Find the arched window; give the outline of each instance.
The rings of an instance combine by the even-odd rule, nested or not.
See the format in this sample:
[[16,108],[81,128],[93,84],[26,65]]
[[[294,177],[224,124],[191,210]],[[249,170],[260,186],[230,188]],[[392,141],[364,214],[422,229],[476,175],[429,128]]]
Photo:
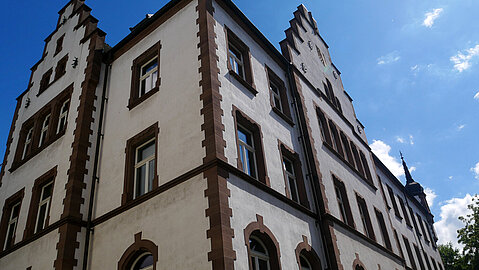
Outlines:
[[300,270],[322,270],[321,262],[318,256],[312,247],[308,244],[308,240],[306,236],[303,236],[303,242],[299,243],[295,250],[297,262]]
[[152,270],[153,268],[153,264],[154,262],[152,253],[146,252],[136,258],[133,262],[131,268],[131,270]]
[[270,266],[269,257],[268,251],[263,242],[258,238],[254,236],[251,236],[249,240],[251,254],[252,270],[270,270]]
[[355,270],[364,270],[364,268],[362,266],[358,265],[356,265]]

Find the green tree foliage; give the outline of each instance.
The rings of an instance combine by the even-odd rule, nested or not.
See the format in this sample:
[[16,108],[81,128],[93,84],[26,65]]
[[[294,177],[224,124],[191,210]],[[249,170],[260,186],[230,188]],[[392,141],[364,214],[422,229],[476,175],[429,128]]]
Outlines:
[[464,245],[463,252],[463,256],[464,262],[469,266],[466,269],[476,270],[479,269],[479,196],[477,195],[471,200],[473,200],[472,204],[468,205],[468,209],[470,209],[473,213],[458,218],[465,224],[464,228],[458,229],[458,242]]
[[446,243],[448,244],[442,245],[442,244],[438,246],[438,249],[440,253],[443,263],[445,270],[465,270],[468,268],[463,268],[463,267],[462,263],[463,259],[459,251],[459,250],[454,248],[451,243]]

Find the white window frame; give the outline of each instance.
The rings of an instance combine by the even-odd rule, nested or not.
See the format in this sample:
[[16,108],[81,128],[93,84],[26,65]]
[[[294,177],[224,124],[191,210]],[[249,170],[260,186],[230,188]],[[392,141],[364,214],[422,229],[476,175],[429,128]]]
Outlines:
[[[245,164],[245,162],[242,162],[247,160],[248,152],[252,152],[253,159],[252,164],[253,162],[253,167],[255,174],[255,178],[258,178],[258,174],[256,158],[256,151],[255,149],[253,133],[249,131],[249,130],[238,124],[238,135],[237,133],[240,155],[241,155],[241,148],[242,148],[246,151],[243,151],[243,155],[244,156],[240,156],[243,169],[242,167],[243,172],[251,176],[252,175],[247,172],[249,168],[251,172],[251,167],[250,169],[251,164]],[[243,141],[239,138],[239,134],[240,130],[248,136],[250,136],[251,140],[251,145],[247,144],[249,143]]]
[[255,263],[256,269],[252,269],[255,270],[260,270],[259,267],[259,259],[265,260],[267,263],[267,270],[269,270],[271,269],[270,262],[270,257],[268,253],[268,250],[264,244],[259,238],[254,236],[250,236],[250,239],[254,239],[257,242],[262,246],[266,253],[266,254],[261,253],[253,250],[250,248],[250,255],[251,259],[255,260]]
[[57,127],[57,135],[61,130],[61,124],[63,120],[63,128],[65,128],[67,124],[68,112],[69,114],[70,99],[67,99],[62,105],[60,109],[60,114]]
[[33,137],[33,127],[32,127],[28,130],[27,135],[25,141],[22,157],[23,160],[25,158],[27,154],[27,150],[30,145],[31,148],[31,145]]
[[[145,252],[143,253],[135,259],[135,260],[132,264],[130,269],[133,270],[136,265],[137,262],[138,264],[138,261],[144,257],[149,255],[154,256],[149,252]],[[154,261],[153,264],[150,266],[140,269],[141,270],[151,270],[153,269],[153,265],[156,263]]]
[[[146,94],[156,87],[157,81],[159,76],[158,72],[158,68],[159,64],[160,63],[156,63],[156,67],[149,71],[144,74],[142,74],[143,72],[143,68],[148,65],[152,63],[153,61],[157,61],[158,62],[158,56],[154,56],[151,60],[147,61],[145,64],[141,65],[140,70],[139,86],[139,90],[138,97],[140,97]],[[142,82],[146,80],[156,72],[157,74],[156,81],[152,82],[153,85],[149,86],[145,84],[144,94],[142,94]]]
[[[16,217],[13,217],[14,211],[15,213],[14,208],[18,206],[19,208],[21,202],[17,202],[10,208],[11,210],[10,216],[7,224],[7,228],[5,241],[3,249],[4,251],[7,247],[8,239],[8,237],[10,233],[11,225],[14,224],[13,228],[12,239],[12,241],[15,237],[17,227],[18,223],[18,219],[20,214],[20,208]],[[12,242],[11,244],[13,245],[14,243]]]
[[[293,181],[295,186],[295,194],[297,201],[295,199],[295,201],[299,203],[299,196],[298,187],[297,178],[295,174],[294,162],[287,158],[288,157],[283,157],[283,168],[286,175],[286,183],[292,200],[294,200],[294,198],[292,191],[290,182],[290,178],[292,178]],[[292,172],[289,172],[287,169],[285,162],[289,162],[291,165]]]
[[44,185],[43,185],[40,196],[40,200],[37,211],[37,215],[35,224],[35,228],[34,232],[37,233],[39,229],[38,227],[38,223],[40,216],[40,211],[42,206],[46,204],[46,210],[43,222],[42,223],[42,227],[40,230],[45,228],[47,218],[49,215],[52,194],[48,197],[42,200],[45,190],[45,188],[51,185],[52,185],[51,193],[52,191],[53,193],[53,181],[51,181]]
[[[235,73],[241,77],[241,78],[246,79],[244,64],[244,59],[243,61],[244,56],[241,50],[240,50],[235,46],[233,44],[229,43],[228,54],[228,61],[230,61],[231,68]],[[237,57],[235,53],[233,53],[232,49],[238,52],[241,57],[241,59]],[[236,68],[239,67],[239,69]]]
[[[135,148],[135,156],[134,177],[134,191],[133,198],[135,199],[149,192],[153,189],[153,186],[150,186],[150,184],[148,180],[150,176],[149,173],[149,166],[150,161],[155,160],[156,156],[156,147],[157,147],[155,138],[152,139]],[[145,193],[138,195],[136,194],[138,193],[137,186],[138,188],[137,182],[139,181],[137,173],[137,169],[141,167],[146,165],[145,173],[146,171],[145,178]],[[154,142],[155,151],[154,152],[151,156],[147,157],[140,161],[138,161],[138,158],[139,150],[151,142]],[[156,162],[155,165],[153,166],[156,166]]]
[[[272,81],[270,81],[269,84],[270,92],[273,94],[271,95],[273,106],[280,110],[282,112],[284,112],[283,109],[281,96],[280,89],[277,84]],[[277,106],[275,101],[277,98],[279,106],[279,107]],[[272,89],[275,88],[277,92],[276,92]]]
[[48,131],[50,123],[51,114],[47,114],[44,119],[42,124],[42,128],[40,134],[39,147],[40,147],[44,144],[46,139],[48,135]]

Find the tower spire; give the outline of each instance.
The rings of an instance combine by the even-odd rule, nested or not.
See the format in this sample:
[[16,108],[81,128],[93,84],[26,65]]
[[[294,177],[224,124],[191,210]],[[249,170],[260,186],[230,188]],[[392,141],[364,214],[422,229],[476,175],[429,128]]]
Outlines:
[[406,181],[406,185],[410,184],[414,182],[415,182],[412,177],[408,168],[404,159],[402,152],[400,150],[400,155],[402,162],[403,167],[405,174]]

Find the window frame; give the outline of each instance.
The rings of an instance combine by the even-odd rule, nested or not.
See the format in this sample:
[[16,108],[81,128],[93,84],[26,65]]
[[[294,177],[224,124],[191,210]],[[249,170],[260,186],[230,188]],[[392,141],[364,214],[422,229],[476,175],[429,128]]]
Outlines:
[[281,266],[280,257],[281,255],[279,243],[269,228],[264,225],[262,216],[256,214],[257,221],[248,224],[244,230],[243,229],[245,245],[247,249],[248,261],[249,269],[252,270],[251,253],[249,239],[253,236],[259,238],[264,245],[268,251],[269,256],[270,270],[280,270]]
[[[63,104],[60,106],[59,115],[58,119],[57,126],[56,134],[58,134],[65,130],[67,126],[68,121],[68,117],[70,108],[71,102],[70,98],[68,98],[60,104]],[[67,107],[66,110],[66,112],[63,112],[63,108],[66,106]],[[63,118],[64,120],[63,127],[61,126],[62,120]]]
[[53,69],[51,68],[43,74],[39,85],[39,90],[37,96],[38,96],[44,92],[46,91],[53,81],[51,80],[51,76],[53,72]]
[[[161,67],[160,63],[161,47],[161,41],[159,41],[144,52],[135,59],[133,61],[131,69],[132,69],[131,81],[130,96],[127,107],[131,110],[150,97],[159,91],[161,83],[160,71]],[[142,77],[141,72],[142,67],[152,62],[156,57],[157,64],[157,79],[155,87],[146,92],[142,95],[140,95],[141,82],[140,78]]]
[[[268,86],[270,97],[270,103],[273,111],[278,115],[286,122],[290,125],[294,125],[291,114],[287,92],[286,86],[283,80],[277,75],[276,75],[268,65],[265,65],[266,74],[267,76]],[[275,93],[272,89],[271,85],[275,86],[278,92],[279,93]],[[279,109],[277,105],[276,106],[275,98],[279,99]]]
[[56,45],[54,55],[55,56],[62,51],[63,45],[65,34],[63,34],[63,35],[59,37],[56,41]]
[[65,73],[66,75],[66,69],[68,61],[68,54],[66,55],[58,61],[55,69],[55,73],[54,80],[52,83],[57,80],[61,78]]
[[[233,109],[232,111],[234,120],[235,130],[235,134],[237,154],[237,168],[245,173],[244,174],[259,181],[268,186],[270,186],[269,178],[267,174],[267,171],[262,140],[263,136],[262,137],[261,126],[233,105]],[[252,134],[255,151],[256,169],[257,177],[255,178],[251,176],[244,172],[243,165],[241,161],[241,155],[239,145],[239,141],[238,134],[239,126],[247,130]]]
[[[332,175],[333,183],[338,204],[339,210],[340,210],[341,220],[346,224],[353,228],[356,228],[355,224],[351,209],[349,200],[344,182],[339,179],[338,177],[333,174]],[[343,200],[342,201],[343,208],[341,208],[341,203],[340,205],[339,199]],[[342,210],[344,210],[344,214],[343,212]],[[339,190],[339,195],[338,193]]]
[[[299,154],[287,146],[282,142],[278,139],[278,144],[283,172],[283,176],[285,183],[285,188],[286,196],[296,202],[309,209],[310,207],[306,187],[305,179],[303,175],[302,166]],[[297,201],[294,200],[291,193],[289,179],[289,172],[287,172],[284,163],[285,159],[291,162],[292,168],[294,174],[296,186],[297,196]]]
[[372,224],[370,216],[368,209],[367,204],[364,198],[357,193],[356,194],[356,198],[359,212],[360,216],[364,229],[364,234],[369,238],[374,241],[376,241],[375,233]]
[[[140,198],[144,196],[157,188],[159,184],[158,167],[158,147],[159,149],[158,138],[159,130],[158,121],[139,133],[131,138],[127,140],[126,144],[125,153],[125,164],[124,181],[122,197],[122,205]],[[138,197],[135,197],[135,176],[136,172],[135,168],[136,162],[136,152],[139,147],[153,140],[155,141],[155,163],[153,183],[151,191],[145,193]]]
[[[48,227],[49,223],[51,204],[54,195],[55,185],[55,181],[57,173],[57,166],[54,167],[35,180],[32,190],[29,209],[25,228],[23,238],[24,240],[35,234]],[[47,211],[45,215],[44,227],[39,231],[37,230],[38,216],[40,209],[41,198],[43,189],[46,186],[51,183],[52,187],[50,198],[49,206],[47,207]]]
[[376,217],[378,222],[379,227],[381,232],[385,247],[389,250],[392,251],[392,246],[387,229],[383,214],[379,209],[375,208],[374,207]]
[[[254,80],[252,69],[251,56],[250,50],[248,46],[229,28],[225,24],[224,28],[225,32],[226,48],[226,53],[228,73],[244,86],[246,89],[256,96],[258,92],[255,85]],[[243,76],[242,76],[236,72],[231,64],[230,59],[231,55],[230,51],[230,47],[232,47],[240,53],[242,57],[243,67]],[[233,58],[237,58],[234,55]]]
[[36,147],[40,148],[49,140],[51,129],[51,121],[52,117],[51,116],[51,112],[47,112],[41,119],[44,119],[42,120],[40,128],[39,133],[38,146]]
[[388,192],[391,202],[392,203],[395,215],[398,219],[402,220],[402,216],[400,214],[399,209],[397,203],[396,199],[395,201],[396,196],[392,188],[388,185],[386,185],[387,187]]
[[397,195],[403,214],[406,224],[409,228],[412,228],[411,220],[410,219],[406,209],[406,206],[403,199],[398,195]]
[[[18,221],[21,215],[21,209],[24,193],[25,188],[23,188],[5,200],[2,213],[2,217],[0,223],[0,247],[1,251],[7,250],[15,245],[15,240],[17,232],[18,225]],[[19,206],[18,215],[16,219],[16,223],[14,231],[12,237],[10,245],[7,246],[7,238],[9,230],[12,212],[12,209],[17,205]]]
[[[146,149],[145,147],[153,142],[153,147],[157,148],[156,139],[152,138],[141,145],[136,147],[135,151],[134,172],[134,184],[133,199],[138,198],[153,190],[153,181],[150,187],[150,161],[154,161],[155,171],[157,162],[156,155],[156,151],[151,155],[139,161],[140,151]],[[145,171],[146,173],[144,179],[138,179],[138,169],[145,166]],[[138,186],[138,181],[144,181],[145,192],[139,195]],[[153,176],[153,180],[154,178],[156,176]]]

